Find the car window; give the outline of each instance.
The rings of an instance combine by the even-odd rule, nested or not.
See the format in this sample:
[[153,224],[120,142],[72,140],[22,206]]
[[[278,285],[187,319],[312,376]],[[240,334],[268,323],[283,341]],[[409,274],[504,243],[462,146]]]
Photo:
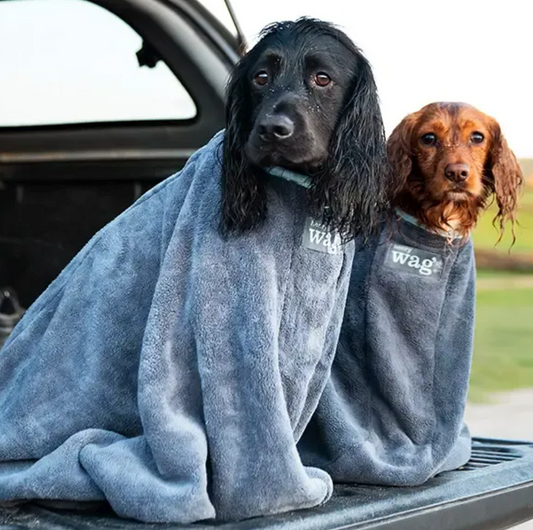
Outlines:
[[154,67],[140,66],[136,55],[143,45],[142,38],[120,18],[98,6],[82,0],[9,0],[0,2],[0,127],[70,124],[102,122],[158,120],[181,120],[193,118],[196,114],[196,107],[191,97],[173,73],[161,59]]

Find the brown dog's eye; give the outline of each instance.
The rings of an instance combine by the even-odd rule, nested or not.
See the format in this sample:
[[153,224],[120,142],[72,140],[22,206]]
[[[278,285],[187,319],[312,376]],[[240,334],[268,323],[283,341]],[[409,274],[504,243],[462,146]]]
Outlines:
[[472,132],[471,139],[472,143],[476,144],[480,144],[483,143],[484,139],[485,139],[483,134],[479,132],[474,132],[473,134]]
[[267,72],[265,71],[259,71],[259,72],[255,74],[254,79],[255,83],[261,86],[263,86],[267,84],[269,80],[269,76]]
[[436,144],[437,140],[437,138],[435,134],[431,133],[425,133],[420,139],[421,143],[426,146],[432,146]]
[[321,87],[324,87],[330,84],[331,80],[330,76],[328,74],[321,72],[320,72],[316,74],[315,79],[316,84]]

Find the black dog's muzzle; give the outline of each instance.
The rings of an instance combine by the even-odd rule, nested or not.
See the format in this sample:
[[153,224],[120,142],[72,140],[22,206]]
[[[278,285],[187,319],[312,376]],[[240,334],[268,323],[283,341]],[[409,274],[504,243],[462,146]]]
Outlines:
[[295,128],[294,121],[284,114],[266,114],[257,126],[257,132],[261,141],[268,144],[278,142],[283,142],[290,138],[294,134]]

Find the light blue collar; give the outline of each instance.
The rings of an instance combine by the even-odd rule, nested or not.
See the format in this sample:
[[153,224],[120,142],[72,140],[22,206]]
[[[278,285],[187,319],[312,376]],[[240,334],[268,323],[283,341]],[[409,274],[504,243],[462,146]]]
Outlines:
[[265,168],[266,172],[273,176],[278,177],[291,182],[295,183],[300,186],[308,189],[311,185],[311,178],[305,175],[300,174],[287,169],[281,167],[275,166],[276,167]]
[[463,237],[452,230],[447,231],[442,229],[430,229],[425,225],[421,223],[414,217],[396,207],[396,212],[399,217],[407,222],[423,229],[429,232],[448,238],[452,237],[454,239],[460,239]]

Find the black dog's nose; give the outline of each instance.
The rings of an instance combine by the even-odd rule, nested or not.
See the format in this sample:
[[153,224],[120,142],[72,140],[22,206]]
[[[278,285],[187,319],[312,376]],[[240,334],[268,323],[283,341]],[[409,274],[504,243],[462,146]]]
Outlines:
[[468,178],[469,174],[469,165],[462,163],[454,163],[452,164],[448,164],[445,169],[445,176],[450,180],[459,183],[464,182]]
[[259,134],[262,140],[266,141],[270,141],[274,139],[279,140],[283,140],[291,137],[294,132],[294,124],[291,119],[284,115],[269,115],[259,124],[258,129]]

